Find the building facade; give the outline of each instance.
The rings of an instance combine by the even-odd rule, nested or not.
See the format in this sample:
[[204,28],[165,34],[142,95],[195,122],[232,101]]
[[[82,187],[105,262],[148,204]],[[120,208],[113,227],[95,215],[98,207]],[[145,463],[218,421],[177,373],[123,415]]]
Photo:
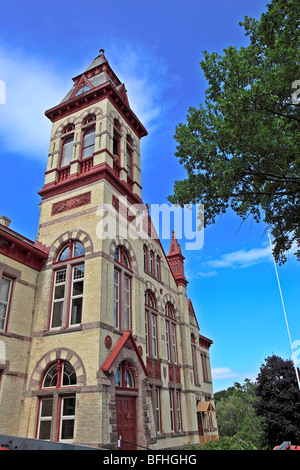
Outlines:
[[142,201],[140,141],[148,133],[130,107],[126,89],[115,74],[101,50],[87,70],[73,79],[73,86],[62,102],[44,114],[53,122],[44,184],[41,190],[40,215],[37,237],[34,242],[13,231],[6,216],[0,220],[0,433],[109,449],[143,449],[177,449],[189,442],[198,444],[218,437],[214,407],[209,352],[212,341],[199,333],[199,327],[191,300],[187,296],[187,281],[184,274],[184,259],[174,231],[168,255],[164,250],[152,224],[148,208]]

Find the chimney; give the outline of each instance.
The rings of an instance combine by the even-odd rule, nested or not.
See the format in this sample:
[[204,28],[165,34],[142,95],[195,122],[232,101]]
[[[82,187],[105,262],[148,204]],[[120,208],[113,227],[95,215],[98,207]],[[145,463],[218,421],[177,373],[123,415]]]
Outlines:
[[11,222],[11,220],[7,217],[3,215],[4,216],[0,216],[0,224],[6,226],[4,227],[9,227],[9,226]]

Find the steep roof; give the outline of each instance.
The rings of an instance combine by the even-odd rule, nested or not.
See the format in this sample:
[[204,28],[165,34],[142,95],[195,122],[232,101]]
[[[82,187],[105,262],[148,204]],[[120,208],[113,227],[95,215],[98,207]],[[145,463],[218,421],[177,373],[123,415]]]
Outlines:
[[134,113],[129,104],[126,87],[119,79],[111,67],[104,54],[104,50],[102,48],[97,56],[82,74],[81,73],[72,79],[74,83],[72,87],[58,105],[46,111],[45,115],[53,122],[86,107],[97,103],[105,98],[110,99],[123,117],[140,138],[148,134],[145,128]]

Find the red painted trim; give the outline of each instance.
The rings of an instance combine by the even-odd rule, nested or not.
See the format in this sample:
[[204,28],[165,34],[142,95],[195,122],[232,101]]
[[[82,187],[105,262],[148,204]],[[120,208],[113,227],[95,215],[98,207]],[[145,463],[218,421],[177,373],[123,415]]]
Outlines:
[[27,239],[19,234],[6,227],[0,226],[0,241],[4,242],[0,246],[0,253],[25,265],[35,270],[40,271],[46,260],[48,256],[48,253],[37,248],[31,240]]
[[95,166],[88,172],[81,174],[70,175],[66,180],[59,182],[54,182],[43,185],[43,189],[37,193],[44,199],[62,194],[69,191],[100,180],[105,179],[121,194],[127,197],[130,204],[142,204],[142,199],[137,194],[133,194],[128,187],[125,182],[120,181],[110,166],[106,163],[102,163]]
[[91,89],[90,91],[76,97],[70,99],[50,109],[45,112],[46,117],[52,121],[50,122],[55,122],[84,108],[100,101],[106,98],[109,99],[116,108],[126,122],[139,138],[146,136],[148,132],[118,92],[116,88],[109,82],[106,83]]
[[125,345],[128,339],[131,338],[134,349],[137,355],[138,359],[141,364],[146,375],[148,378],[148,375],[146,367],[142,358],[138,350],[138,348],[130,330],[126,330],[115,347],[102,367],[103,372],[109,372],[111,369],[113,363],[117,357],[121,350]]

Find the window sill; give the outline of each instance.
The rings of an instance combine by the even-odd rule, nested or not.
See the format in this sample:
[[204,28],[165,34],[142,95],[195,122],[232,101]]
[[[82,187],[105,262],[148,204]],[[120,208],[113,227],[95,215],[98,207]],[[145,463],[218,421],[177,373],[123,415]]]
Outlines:
[[50,336],[58,334],[71,333],[71,332],[80,331],[83,329],[83,325],[81,323],[80,325],[76,325],[67,327],[62,327],[55,329],[54,328],[46,331],[43,334],[43,336]]

